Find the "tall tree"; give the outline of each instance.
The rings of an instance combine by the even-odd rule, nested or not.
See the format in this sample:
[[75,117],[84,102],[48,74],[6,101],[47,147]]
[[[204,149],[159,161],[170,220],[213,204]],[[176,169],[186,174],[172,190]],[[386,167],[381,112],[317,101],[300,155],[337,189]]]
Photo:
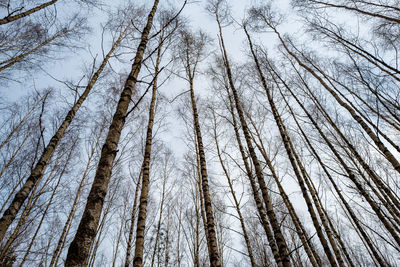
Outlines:
[[118,150],[118,145],[122,130],[125,123],[126,117],[131,100],[132,95],[142,64],[143,57],[148,41],[149,35],[152,25],[154,16],[156,12],[159,0],[155,0],[152,9],[148,15],[147,22],[142,32],[141,40],[136,52],[136,55],[130,72],[124,86],[113,118],[104,144],[102,150],[101,155],[91,190],[89,194],[84,212],[74,239],[69,248],[65,266],[80,266],[86,261],[89,254],[90,247],[96,235],[98,225],[107,191],[112,169],[113,163]]
[[150,105],[145,145],[144,156],[141,173],[142,173],[141,182],[141,190],[139,204],[137,224],[136,230],[135,253],[133,261],[133,267],[139,267],[143,266],[143,256],[146,221],[147,217],[147,209],[148,197],[150,178],[150,169],[151,153],[153,138],[153,129],[155,117],[156,99],[157,90],[158,86],[158,77],[159,75],[161,58],[164,39],[164,31],[162,31],[160,37],[160,42],[157,49],[157,52],[152,89],[152,93]]
[[187,80],[189,84],[189,88],[193,119],[193,126],[195,133],[195,141],[197,148],[200,166],[202,201],[204,201],[205,217],[205,228],[209,254],[209,258],[211,266],[216,267],[221,266],[218,250],[215,225],[215,221],[213,211],[212,202],[209,190],[207,167],[203,142],[199,120],[199,118],[194,91],[194,82],[198,69],[199,62],[203,59],[207,43],[209,41],[207,37],[204,33],[193,34],[188,31],[183,30],[180,34],[180,44],[183,49],[179,55],[185,70]]

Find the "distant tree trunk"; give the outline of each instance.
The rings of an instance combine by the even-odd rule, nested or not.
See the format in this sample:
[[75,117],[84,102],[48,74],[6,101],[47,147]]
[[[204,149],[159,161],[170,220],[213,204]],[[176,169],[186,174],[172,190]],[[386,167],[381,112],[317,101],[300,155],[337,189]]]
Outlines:
[[124,211],[121,218],[120,227],[118,233],[117,239],[116,242],[116,246],[113,254],[112,263],[112,267],[115,267],[117,262],[118,257],[119,247],[121,239],[122,233],[123,235],[123,230],[125,222],[126,211],[126,205],[124,208]]
[[323,79],[313,71],[310,67],[305,64],[287,47],[286,43],[283,39],[280,34],[276,29],[276,28],[271,25],[269,25],[274,31],[278,37],[282,44],[285,49],[290,56],[294,58],[298,64],[318,80],[321,85],[334,97],[337,103],[341,106],[346,109],[353,118],[362,128],[375,144],[385,157],[392,165],[396,171],[400,173],[400,164],[394,155],[389,151],[385,145],[380,139],[364,121],[361,117],[357,115],[355,111],[349,105],[343,101],[337,93],[325,83]]
[[[370,205],[375,206],[375,203],[364,189],[362,185],[356,179],[354,174],[344,161],[337,150],[335,149],[333,145],[326,136],[313,117],[308,111],[296,95],[284,81],[277,73],[273,68],[271,68],[277,76],[285,86],[295,100],[305,113],[311,122],[330,149],[348,174],[349,179],[359,188],[361,194],[367,201]],[[338,195],[340,199],[341,199],[354,223],[376,259],[383,267],[386,263],[380,256],[367,234],[363,229],[359,222],[359,220],[347,201],[344,198],[340,190],[337,186],[326,167],[322,162],[318,155],[313,148],[310,142],[307,142],[312,150],[315,156],[319,162],[334,188]],[[306,136],[304,133],[303,135],[305,138]],[[308,138],[305,139],[308,141]],[[328,120],[329,122],[332,120]],[[378,213],[378,217],[380,217]]]
[[170,254],[170,248],[169,244],[170,240],[170,226],[171,222],[170,213],[171,208],[169,205],[168,209],[167,218],[166,236],[166,245],[165,254],[164,263],[164,267],[168,267],[169,266]]
[[179,212],[177,215],[178,223],[178,227],[177,232],[178,230],[177,241],[176,251],[177,257],[177,266],[180,267],[181,267],[181,244],[180,246],[181,238],[182,220],[182,210],[183,210],[182,206],[182,202],[181,200],[179,207]]
[[[321,159],[314,149],[308,137],[304,131],[299,123],[293,110],[290,106],[283,93],[280,87],[278,86],[279,91],[281,94],[283,99],[287,105],[290,112],[297,126],[301,132],[307,143],[313,152],[315,156],[327,175],[328,175],[330,180],[337,191],[338,195],[339,193],[342,199],[343,198],[334,181],[327,170]],[[349,265],[351,266],[355,266],[347,251],[346,247],[334,228],[332,223],[329,217],[326,213],[323,209],[324,215],[327,218],[329,226],[331,229],[335,238],[337,239],[341,246],[344,255],[345,255]],[[319,203],[319,205],[323,210],[321,201],[322,200],[320,200],[318,195],[317,194],[317,199]],[[287,89],[291,91],[290,89],[282,79],[283,82]],[[314,191],[316,192],[315,188],[311,180],[310,181]],[[273,75],[278,75],[276,71],[274,71],[274,74],[270,73]],[[293,96],[297,99],[295,95]],[[279,77],[281,80],[280,75]]]
[[206,160],[200,125],[196,101],[194,91],[194,81],[197,71],[196,69],[201,57],[204,52],[204,48],[207,41],[208,41],[205,35],[201,33],[197,36],[187,31],[181,33],[182,35],[181,59],[185,69],[186,75],[186,79],[189,84],[190,99],[193,119],[193,129],[195,133],[196,157],[198,157],[200,169],[201,185],[201,193],[200,201],[204,204],[205,218],[205,223],[204,225],[206,233],[207,246],[209,254],[210,265],[213,267],[220,267],[221,265],[217,242],[215,226],[215,221],[213,211],[212,202],[209,190],[207,168]]
[[151,29],[154,15],[156,11],[159,0],[155,0],[153,7],[148,16],[147,23],[143,31],[140,43],[138,47],[134,61],[132,65],[132,69],[127,79],[108,132],[106,140],[103,146],[98,166],[94,180],[81,221],[74,239],[70,246],[66,261],[66,266],[70,267],[83,265],[89,254],[90,247],[96,235],[97,228],[105,198],[107,192],[113,164],[116,155],[118,151],[118,145],[122,129],[125,123],[126,116],[131,99],[132,93],[137,81],[138,75],[140,71],[142,63],[143,55],[147,45],[149,33]]
[[[159,242],[160,233],[163,217],[163,213],[165,200],[166,196],[166,191],[167,173],[166,166],[164,166],[163,180],[161,197],[160,208],[159,218],[157,223],[156,230],[155,242],[153,247],[153,251],[151,261],[151,267],[155,267],[154,266],[156,255],[156,253],[159,245],[158,241]],[[168,162],[164,163],[167,164],[167,163]]]
[[[348,175],[348,178],[355,184],[358,191],[363,196],[374,211],[380,220],[388,231],[396,241],[397,244],[400,244],[400,240],[398,234],[378,204],[371,196],[364,186],[358,179],[355,174],[351,169],[345,162],[333,145],[328,140],[326,142],[330,149],[343,167]],[[366,171],[373,181],[383,186],[381,179],[372,171],[367,163],[362,159],[360,155],[355,148],[345,136],[322,106],[317,100],[314,94],[311,89],[305,86],[309,94],[316,105],[328,122],[336,132],[339,136],[345,143],[355,158]],[[392,203],[388,203],[387,207],[389,208]],[[354,160],[351,155],[350,159]],[[368,178],[363,180],[368,181]],[[360,171],[360,175],[362,174]],[[393,209],[397,207],[393,207]]]
[[59,161],[59,157],[55,162],[56,163],[50,171],[49,174],[41,187],[39,187],[40,182],[36,184],[33,189],[23,210],[21,215],[15,228],[8,239],[5,243],[0,253],[0,265],[2,264],[9,249],[18,236],[22,227],[25,223],[28,218],[40,195],[43,193],[44,189],[52,179],[55,171],[56,171],[57,164]]
[[267,154],[266,150],[263,143],[260,132],[256,128],[254,123],[250,117],[249,119],[252,124],[259,141],[259,145],[256,141],[254,141],[266,162],[267,165],[270,170],[273,177],[277,185],[279,192],[288,210],[296,229],[298,235],[303,245],[307,255],[310,260],[311,264],[316,267],[321,265],[321,260],[312,243],[311,239],[308,235],[306,230],[302,224],[289,198],[281,184],[281,183],[273,165],[271,160]]
[[251,246],[250,241],[242,214],[240,208],[240,204],[236,196],[235,191],[233,187],[232,181],[228,172],[227,168],[226,168],[222,158],[221,151],[219,146],[217,134],[216,129],[216,122],[215,115],[213,112],[214,118],[214,137],[216,145],[217,153],[220,163],[228,182],[229,188],[235,204],[235,208],[238,215],[246,245],[247,250],[248,252],[248,256],[250,260],[251,264],[252,267],[256,267],[256,265]]

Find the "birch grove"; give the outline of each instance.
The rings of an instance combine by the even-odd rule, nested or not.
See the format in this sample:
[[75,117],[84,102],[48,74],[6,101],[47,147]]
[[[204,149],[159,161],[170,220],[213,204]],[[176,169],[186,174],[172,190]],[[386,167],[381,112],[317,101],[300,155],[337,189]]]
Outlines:
[[400,162],[400,60],[398,50],[400,42],[400,2],[396,0],[334,0],[236,1],[219,0],[117,1],[85,0],[19,1],[0,1],[0,266],[123,266],[127,267],[194,266],[228,267],[233,266],[400,266]]

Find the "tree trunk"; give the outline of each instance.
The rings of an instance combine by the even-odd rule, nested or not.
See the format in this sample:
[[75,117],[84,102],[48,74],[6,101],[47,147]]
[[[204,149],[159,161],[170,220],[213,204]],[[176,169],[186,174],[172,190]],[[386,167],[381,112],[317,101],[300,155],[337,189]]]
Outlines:
[[74,151],[74,148],[76,144],[77,140],[75,140],[73,144],[69,149],[70,149],[70,151],[66,159],[66,162],[60,174],[59,175],[57,182],[49,199],[45,209],[40,220],[33,236],[30,242],[22,260],[20,264],[20,267],[22,267],[26,260],[29,254],[35,240],[38,234],[44,220],[47,214],[47,212],[51,205],[56,192],[59,185],[69,162]]
[[208,184],[208,177],[204,150],[202,138],[198,116],[196,102],[194,94],[193,81],[193,77],[189,73],[190,87],[190,94],[192,106],[194,128],[196,133],[196,140],[198,147],[200,165],[201,173],[201,181],[203,196],[204,205],[206,216],[206,223],[205,227],[207,232],[207,240],[211,267],[220,267],[220,257],[218,251],[216,236],[214,219],[210,194]]
[[[239,149],[245,168],[246,173],[249,179],[250,184],[252,191],[253,196],[261,222],[261,224],[266,234],[270,247],[275,259],[279,262],[279,252],[275,241],[272,234],[269,224],[267,220],[267,213],[264,207],[261,199],[259,195],[257,186],[251,170],[250,165],[247,160],[247,158],[239,133],[239,127],[236,120],[234,112],[234,106],[232,98],[230,94],[228,86],[226,85],[226,89],[228,96],[230,108],[230,112],[232,117],[234,132],[235,130],[235,136],[238,143]],[[282,266],[281,262],[281,264],[277,266]]]
[[[293,91],[289,89],[289,87],[285,85],[285,86],[289,91],[296,101],[306,114],[325,142],[338,160],[340,164],[345,170],[348,175],[348,177],[356,186],[360,193],[366,200],[370,205],[384,225],[392,235],[397,236],[397,235],[391,225],[383,214],[381,210],[378,206],[376,202],[372,199],[368,192],[364,188],[364,186],[356,179],[354,172],[350,168],[345,162],[333,145],[325,135],[320,128],[317,123],[312,116],[306,109],[299,99],[298,99]],[[355,152],[353,146],[349,142],[344,136],[338,127],[334,124],[332,120],[326,112],[322,110],[321,105],[320,108],[321,111],[327,119],[330,124],[346,143],[352,152]],[[309,88],[307,88],[312,97],[318,106],[315,97]],[[358,220],[354,214],[355,221],[354,222],[358,225]],[[379,255],[374,253],[375,257]],[[351,209],[349,211],[352,215]]]
[[105,197],[107,192],[113,164],[118,148],[119,139],[125,122],[127,112],[131,99],[132,93],[137,81],[138,75],[140,71],[142,63],[143,55],[147,45],[149,33],[151,29],[154,15],[156,11],[159,0],[155,0],[153,7],[148,16],[147,23],[142,33],[141,41],[138,47],[131,71],[127,79],[119,101],[105,142],[103,146],[98,166],[94,180],[81,221],[74,239],[70,246],[66,261],[66,266],[70,267],[82,265],[86,260],[89,254],[90,247],[95,237]]
[[271,160],[267,154],[266,150],[262,141],[261,136],[258,130],[254,127],[255,125],[250,118],[249,118],[254,128],[260,144],[254,141],[266,162],[276,183],[280,194],[288,210],[296,229],[298,235],[306,252],[309,259],[311,263],[314,267],[321,265],[321,260],[312,243],[311,239],[308,235],[306,230],[302,224],[289,198],[281,184],[281,183],[273,165]]
[[139,267],[143,266],[144,239],[147,214],[148,194],[149,190],[150,176],[150,169],[151,153],[153,134],[153,129],[155,113],[156,95],[158,86],[157,81],[159,73],[159,69],[161,57],[161,53],[163,38],[163,32],[161,38],[161,42],[158,47],[157,54],[153,84],[152,96],[149,111],[149,118],[147,128],[146,140],[144,153],[142,183],[137,222],[136,232],[135,251],[135,255],[133,261],[133,267]]
[[335,91],[328,86],[321,77],[316,74],[310,67],[306,65],[287,47],[286,42],[282,38],[279,32],[273,27],[271,27],[277,35],[286,51],[287,51],[289,55],[293,57],[299,65],[309,72],[314,78],[318,80],[321,85],[335,98],[336,102],[348,111],[353,118],[362,128],[375,144],[380,151],[382,152],[385,157],[392,165],[396,171],[400,173],[400,164],[391,152],[387,148],[378,137],[367,124],[363,121],[361,117],[357,115],[355,111],[337,95]]

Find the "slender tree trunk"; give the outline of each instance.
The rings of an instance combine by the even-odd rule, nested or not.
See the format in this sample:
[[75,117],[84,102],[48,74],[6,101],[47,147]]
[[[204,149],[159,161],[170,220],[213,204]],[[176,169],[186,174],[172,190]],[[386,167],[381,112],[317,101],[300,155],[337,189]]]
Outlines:
[[123,228],[125,223],[126,210],[126,206],[125,205],[123,215],[121,219],[120,228],[118,233],[118,237],[117,237],[115,250],[113,254],[112,267],[115,267],[118,258],[119,246],[121,238],[123,232]]
[[[311,195],[314,205],[321,220],[321,222],[324,228],[330,244],[335,255],[337,261],[340,266],[344,267],[344,262],[341,254],[336,243],[331,229],[328,224],[329,218],[327,218],[327,215],[323,208],[320,204],[319,198],[317,193],[312,185],[311,178],[305,169],[294,147],[292,142],[289,143],[294,157],[300,170],[306,185]],[[286,129],[286,127],[283,127],[286,132],[286,136],[290,136]],[[281,124],[283,125],[282,119]]]
[[266,162],[268,167],[269,168],[274,179],[278,187],[279,192],[288,210],[296,229],[298,235],[306,252],[309,259],[311,263],[314,267],[321,265],[321,260],[312,243],[311,239],[308,235],[306,230],[302,224],[289,198],[281,184],[281,183],[273,165],[271,160],[267,154],[266,150],[263,143],[261,136],[259,132],[255,126],[254,122],[249,118],[255,130],[257,137],[258,135],[259,144],[255,141],[254,141]]
[[56,163],[50,171],[50,172],[42,187],[39,190],[39,183],[36,184],[33,189],[31,194],[28,199],[26,206],[24,208],[16,226],[14,230],[2,248],[0,255],[0,264],[1,264],[5,257],[9,248],[17,238],[22,226],[23,226],[31,212],[41,194],[43,193],[44,189],[52,179],[58,163],[59,158],[58,157],[55,163]]
[[153,267],[155,262],[155,258],[158,247],[158,242],[160,234],[161,226],[162,222],[162,218],[164,206],[165,199],[167,175],[166,170],[166,166],[164,166],[164,176],[162,190],[161,198],[160,209],[159,219],[158,219],[156,232],[155,243],[153,249],[152,257],[151,262],[151,267]]
[[[215,222],[212,207],[212,203],[209,190],[207,169],[204,149],[199,120],[196,102],[194,92],[194,85],[195,67],[192,69],[189,52],[189,47],[186,47],[185,56],[186,63],[184,61],[188,81],[190,89],[190,96],[192,109],[193,121],[193,126],[195,133],[195,143],[197,146],[197,152],[199,159],[200,167],[202,196],[203,200],[205,213],[206,221],[205,227],[207,243],[208,250],[210,263],[212,267],[221,267],[220,256],[218,252],[218,248],[215,227]],[[198,61],[194,64],[197,65]]]
[[400,164],[391,152],[387,148],[382,142],[379,138],[372,130],[364,121],[361,117],[357,115],[355,111],[337,95],[337,93],[326,84],[323,79],[314,72],[310,67],[305,64],[287,47],[286,42],[282,38],[279,32],[271,25],[269,25],[274,31],[280,40],[287,53],[295,59],[298,64],[318,80],[321,85],[334,97],[337,103],[348,111],[353,118],[362,128],[375,144],[380,151],[382,152],[385,157],[392,165],[396,171],[400,173]]
[[135,222],[135,218],[137,207],[137,198],[138,200],[140,186],[141,184],[143,168],[141,166],[141,170],[139,174],[138,181],[136,185],[136,186],[133,205],[131,214],[130,223],[130,228],[128,238],[126,255],[125,260],[125,267],[129,267],[133,240],[133,233]]
[[247,250],[248,252],[248,256],[250,260],[251,264],[252,267],[256,267],[256,265],[253,253],[251,246],[250,241],[242,214],[240,208],[240,204],[236,196],[230,176],[227,169],[226,168],[222,158],[221,152],[219,146],[217,134],[216,129],[216,123],[215,114],[213,114],[214,116],[214,137],[216,145],[217,153],[221,166],[223,170],[229,186],[229,188],[235,204],[235,208],[238,215],[246,245]]
[[[333,87],[335,86],[331,82],[331,80],[342,87],[354,97],[360,100],[362,104],[366,106],[372,113],[381,118],[387,123],[391,126],[398,131],[400,131],[399,125],[393,121],[390,120],[387,116],[383,114],[378,110],[372,107],[366,100],[362,98],[360,94],[350,88],[345,84],[337,79],[323,72],[322,73],[320,68],[317,69],[329,80]],[[365,120],[374,127],[376,131],[388,141],[396,150],[400,152],[400,148],[381,131],[377,126],[358,109],[356,108],[354,104],[345,97],[340,91],[336,89],[337,92],[341,94],[341,95],[358,113]],[[356,69],[361,73],[354,59],[352,59]],[[397,118],[397,115],[391,114],[393,117]]]
[[[392,204],[391,210],[396,213],[396,217],[400,217],[400,214],[398,209],[400,209],[400,203],[397,195],[393,194],[391,189],[374,173],[367,170],[376,186],[382,193],[386,198],[386,196],[390,199],[389,202],[393,201],[394,205]],[[345,99],[354,110],[354,111],[358,113],[361,118],[359,119],[363,119],[365,120],[375,127],[378,134],[384,137],[388,142],[390,144],[397,150],[400,151],[400,148],[384,134],[380,131],[376,125],[374,124],[361,113],[352,103],[352,102],[347,99],[339,90],[335,88],[333,84],[331,84],[333,88],[337,91],[340,96]],[[315,66],[322,75],[330,82],[329,78],[323,71],[319,69]],[[364,166],[367,164],[363,164]]]
[[[297,126],[300,130],[302,134],[305,139],[307,144],[311,149],[314,155],[315,156],[327,175],[328,175],[331,182],[337,191],[338,195],[339,193],[342,199],[343,198],[334,181],[330,175],[318,154],[316,152],[312,145],[307,136],[304,132],[297,119],[293,110],[290,106],[283,93],[282,92],[281,88],[279,86],[279,90],[282,96],[282,97],[287,105],[292,116]],[[340,237],[337,233],[329,217],[326,213],[327,212],[323,211],[328,221],[329,225],[329,226],[333,232],[334,237],[337,239],[340,244],[344,254],[350,266],[355,266],[351,259],[343,242]],[[318,201],[320,206],[322,207],[322,203],[321,202],[318,195],[317,194]],[[316,191],[314,186],[311,180],[310,181],[311,183],[314,191]],[[348,203],[345,200],[346,204]]]
[[333,90],[344,100],[343,102],[349,105],[349,107],[353,109],[358,116],[360,116],[362,120],[364,120],[373,127],[377,134],[381,136],[394,148],[400,153],[400,147],[394,142],[384,133],[379,129],[379,127],[368,118],[356,106],[336,87],[334,83],[338,84],[351,94],[357,98],[365,105],[379,116],[385,121],[388,122],[392,126],[396,128],[396,125],[391,123],[384,116],[380,116],[378,112],[373,109],[370,105],[357,94],[353,92],[350,88],[341,82],[327,74],[323,70],[317,66],[310,60],[307,57],[307,60],[313,67],[317,69],[320,74],[327,80]]
[[[358,180],[355,176],[354,172],[350,168],[344,161],[338,152],[333,145],[325,135],[320,128],[317,123],[301,102],[296,96],[294,92],[284,83],[286,88],[287,88],[296,101],[306,114],[323,139],[345,170],[348,175],[348,177],[356,186],[361,195],[364,197],[386,228],[398,243],[397,239],[398,237],[389,221],[387,219],[382,213],[381,208],[379,208],[377,204],[371,197],[364,187]],[[322,108],[317,101],[315,97],[309,88],[307,88],[308,92],[311,94],[312,98],[327,119],[327,120],[334,129],[346,143],[350,150],[354,153],[356,152],[354,148],[344,136],[338,127],[334,124],[332,120],[329,116]],[[354,216],[356,219],[354,222],[358,221],[355,214]],[[377,257],[376,253],[373,254]],[[356,153],[356,159],[358,154]],[[281,79],[282,83],[284,81]],[[358,159],[359,161],[362,159]]]
[[180,207],[179,211],[179,215],[177,215],[178,219],[178,229],[177,244],[176,248],[177,260],[177,266],[180,267],[181,267],[181,237],[182,219],[182,201],[179,206]]
[[171,210],[170,212],[171,207],[168,207],[167,221],[166,236],[166,245],[165,252],[164,267],[168,267],[170,258],[169,251],[170,253],[170,248],[169,244],[170,240],[170,225],[171,221],[170,214]]
[[[396,167],[398,162],[372,131],[359,116],[355,114],[354,110],[340,99],[336,93],[309,67],[306,65],[289,49],[277,30],[267,22],[267,23],[276,33],[285,49],[296,61],[299,65],[305,69],[317,79],[323,87],[333,95],[339,104],[347,109],[354,119],[358,122],[379,148],[389,161],[399,173],[400,169],[396,169]],[[395,239],[397,244],[400,244],[400,239],[390,222],[386,219],[378,205],[370,198],[361,184],[356,179],[350,170],[349,178],[353,180],[360,192],[366,199],[391,235]],[[335,124],[331,120],[327,120],[346,143],[356,158],[374,181],[390,195],[392,195],[389,189],[384,186],[381,180],[368,166],[350,143],[344,136]],[[392,198],[396,205],[398,202],[396,198]],[[325,111],[324,116],[329,116]],[[311,90],[308,91],[312,94]]]
[[192,107],[194,128],[196,133],[196,142],[198,147],[201,175],[201,181],[205,213],[206,215],[206,222],[205,229],[207,233],[207,240],[211,267],[217,267],[221,266],[220,261],[220,257],[218,251],[216,236],[214,219],[210,194],[208,184],[208,178],[205,155],[200,127],[197,110],[196,102],[194,94],[193,81],[193,76],[189,73],[190,85],[190,92]]

